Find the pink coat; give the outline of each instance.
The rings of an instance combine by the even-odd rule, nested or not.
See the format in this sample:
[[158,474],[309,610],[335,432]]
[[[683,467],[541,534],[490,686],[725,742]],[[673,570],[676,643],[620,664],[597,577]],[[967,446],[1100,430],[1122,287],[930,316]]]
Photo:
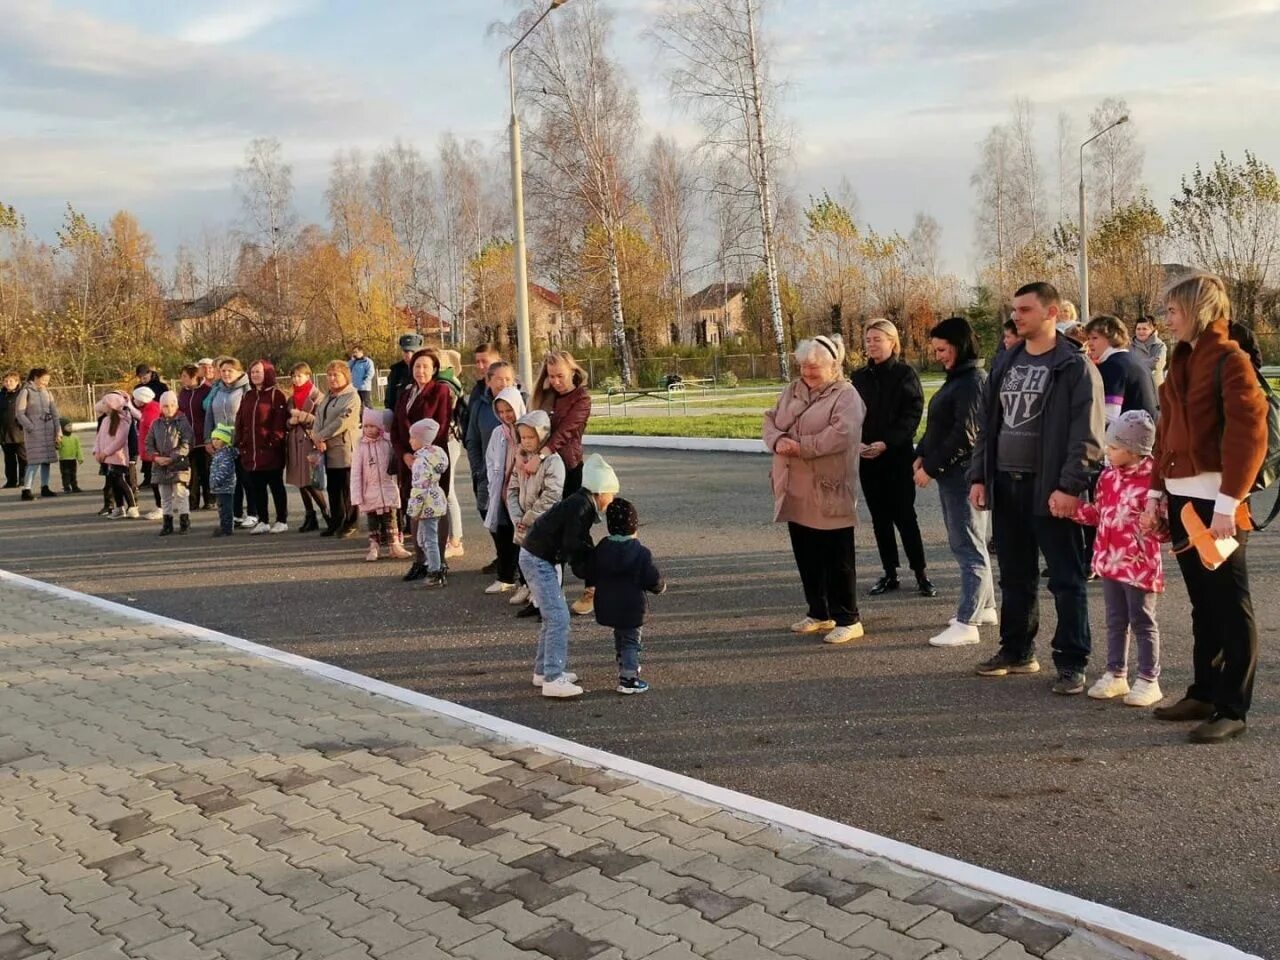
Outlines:
[[796,441],[800,447],[799,456],[774,455],[771,476],[775,505],[774,522],[793,522],[812,529],[830,530],[855,526],[860,437],[866,408],[857,390],[846,380],[840,378],[813,392],[799,379],[784,388],[774,409],[764,416],[763,441],[772,452],[783,437]]
[[[98,406],[102,419],[98,427],[92,453],[95,459],[101,464],[127,467],[129,462],[129,437],[132,426],[139,416],[136,410],[126,402],[121,395],[111,402],[101,401]],[[120,418],[115,435],[110,432],[110,413],[113,408],[120,411]]]
[[375,441],[362,436],[356,447],[352,460],[350,483],[352,505],[367,513],[379,513],[401,507],[399,490],[395,474],[387,474],[392,456],[392,445],[384,431]]
[[1145,509],[1154,465],[1153,458],[1147,457],[1132,466],[1122,467],[1109,466],[1099,477],[1093,503],[1081,503],[1074,518],[1079,523],[1098,527],[1093,551],[1092,570],[1100,577],[1133,586],[1146,592],[1163,593],[1164,581],[1159,535],[1141,533],[1138,521]]

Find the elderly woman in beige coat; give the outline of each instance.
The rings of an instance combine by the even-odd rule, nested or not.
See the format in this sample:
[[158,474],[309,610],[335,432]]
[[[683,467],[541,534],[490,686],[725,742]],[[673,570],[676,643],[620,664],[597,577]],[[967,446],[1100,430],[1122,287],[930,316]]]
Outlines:
[[310,428],[308,436],[316,451],[324,454],[329,498],[329,521],[319,535],[346,538],[354,535],[359,515],[350,502],[350,477],[353,454],[360,435],[361,400],[352,383],[349,368],[345,361],[333,360],[326,367],[326,392],[311,414],[301,410],[297,414],[298,422]]
[[775,502],[775,522],[786,522],[808,607],[807,615],[790,628],[799,635],[825,632],[825,643],[842,644],[863,636],[855,595],[856,581],[854,534],[860,439],[865,407],[856,389],[842,376],[843,345],[830,337],[820,336],[799,343],[795,355],[801,376],[784,389],[774,409],[764,416],[763,440],[774,455],[771,478]]

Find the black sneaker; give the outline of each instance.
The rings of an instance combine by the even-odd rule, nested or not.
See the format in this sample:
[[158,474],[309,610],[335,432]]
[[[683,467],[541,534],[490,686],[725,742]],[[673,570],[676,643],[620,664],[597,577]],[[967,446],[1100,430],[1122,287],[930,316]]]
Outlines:
[[428,588],[442,588],[447,586],[447,572],[443,569],[434,571],[430,571],[426,574],[424,586]]
[[23,489],[21,495],[20,499],[23,501],[32,501],[36,498],[30,489]]
[[889,592],[898,590],[900,587],[900,582],[895,575],[884,575],[879,578],[869,591],[869,596],[879,596]]
[[1083,672],[1071,670],[1059,670],[1058,679],[1051,685],[1051,691],[1056,694],[1066,696],[1082,694],[1085,690],[1086,678]]
[[537,617],[541,622],[541,615],[539,609],[530,601],[514,615],[518,618],[526,618]]
[[494,560],[484,565],[481,569],[481,574],[488,575],[495,573],[497,569],[497,559],[495,558]]
[[405,582],[410,582],[416,580],[425,578],[428,574],[425,564],[415,560],[401,579]]
[[641,678],[628,678],[620,677],[616,688],[616,692],[623,695],[641,694],[647,692],[649,688],[649,684]]
[[975,671],[979,676],[992,677],[1002,677],[1012,674],[1033,674],[1039,672],[1040,666],[1037,659],[1032,655],[1024,659],[1018,659],[1009,655],[1002,649],[989,659],[978,664]]

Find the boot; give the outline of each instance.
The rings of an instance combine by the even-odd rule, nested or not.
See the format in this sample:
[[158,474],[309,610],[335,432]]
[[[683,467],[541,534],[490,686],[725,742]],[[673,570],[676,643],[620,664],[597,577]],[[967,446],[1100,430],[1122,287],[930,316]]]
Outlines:
[[307,533],[319,529],[316,513],[308,511],[306,514],[303,522],[298,529],[298,533]]
[[30,489],[23,489],[20,499],[23,501],[33,501],[35,497]]
[[55,492],[47,486],[42,486],[40,496],[42,498],[53,498],[57,496]]
[[391,544],[389,550],[389,555],[394,559],[407,559],[412,556],[411,552],[405,549],[401,541],[395,538]]
[[188,533],[190,529],[190,518],[189,514],[181,514],[179,520],[179,524],[178,533],[184,535]]
[[371,537],[369,541],[369,546],[365,558],[366,561],[371,562],[377,561],[379,557],[379,547],[376,537]]
[[173,516],[165,515],[163,519],[162,529],[159,536],[165,536],[172,535],[174,532]]

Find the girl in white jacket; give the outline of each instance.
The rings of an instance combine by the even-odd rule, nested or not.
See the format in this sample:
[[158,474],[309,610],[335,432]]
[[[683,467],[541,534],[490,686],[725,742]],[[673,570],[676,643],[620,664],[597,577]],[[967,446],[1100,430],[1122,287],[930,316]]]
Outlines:
[[514,467],[518,445],[515,429],[516,422],[525,414],[525,403],[519,391],[514,386],[503,389],[494,400],[494,411],[500,421],[499,427],[492,432],[486,453],[486,473],[490,494],[485,526],[492,536],[497,554],[496,580],[485,590],[486,594],[508,593],[516,589],[518,550],[514,542],[514,525],[507,509],[506,498],[503,494]]
[[[550,433],[550,416],[544,410],[534,410],[521,417],[516,424],[518,448],[506,490],[507,511],[514,525],[514,543],[517,548],[523,543],[525,535],[536,519],[562,499],[566,472],[564,461],[558,453],[545,454],[542,449]],[[530,601],[530,593],[523,581],[509,602],[513,605],[523,606]]]

